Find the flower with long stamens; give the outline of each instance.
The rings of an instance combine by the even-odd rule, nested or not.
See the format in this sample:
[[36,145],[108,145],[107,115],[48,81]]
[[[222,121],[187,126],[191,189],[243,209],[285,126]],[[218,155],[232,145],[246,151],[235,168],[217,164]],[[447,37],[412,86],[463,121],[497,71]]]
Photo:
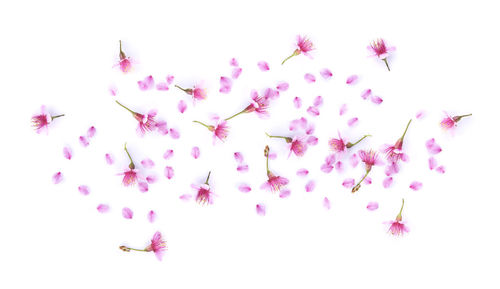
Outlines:
[[440,124],[443,129],[448,130],[453,129],[462,118],[471,116],[473,114],[465,114],[467,115],[463,115],[455,116],[451,117],[448,115],[442,120]]
[[46,112],[45,106],[41,106],[41,113],[32,117],[32,125],[34,129],[35,129],[37,133],[40,133],[45,130],[47,133],[48,131],[48,125],[55,119],[64,116],[64,114],[53,116]]
[[340,132],[339,134],[339,138],[337,139],[333,138],[329,140],[329,145],[332,151],[336,153],[341,153],[354,146],[361,142],[361,141],[367,137],[372,136],[370,135],[365,135],[359,139],[359,140],[354,143],[348,142],[346,143],[344,139],[340,136]]
[[126,56],[122,49],[122,42],[120,39],[119,43],[120,49],[119,57],[120,59],[117,65],[119,66],[120,70],[124,73],[125,73],[129,72],[132,66],[131,67],[131,62],[129,57]]
[[410,124],[412,120],[410,119],[408,123],[402,136],[398,139],[394,145],[389,145],[387,144],[382,147],[381,151],[386,154],[386,156],[387,160],[393,163],[396,163],[400,160],[406,161],[407,157],[402,151],[403,141],[408,129]]
[[194,121],[192,122],[198,123],[206,127],[209,131],[213,132],[214,141],[217,137],[218,138],[222,141],[224,141],[227,137],[229,133],[229,128],[226,121],[224,120],[225,121],[221,121],[215,126],[211,125],[207,125],[199,121]]
[[131,110],[116,100],[116,103],[131,113],[132,113],[133,116],[138,122],[137,132],[141,137],[145,135],[146,132],[151,132],[155,130],[157,128],[158,124],[155,119],[156,113],[156,111],[152,110],[149,112],[147,116],[143,114],[141,114]]
[[193,185],[192,187],[197,191],[195,198],[196,202],[202,205],[212,204],[213,202],[213,192],[210,191],[210,187],[208,183],[211,173],[210,171],[206,179],[205,183],[198,186]]
[[187,94],[192,96],[194,100],[204,100],[207,96],[207,91],[201,84],[197,84],[192,88],[183,88],[178,85],[175,85],[175,88],[176,87],[183,91]]
[[266,189],[271,191],[272,192],[279,192],[281,191],[283,187],[287,185],[289,181],[285,178],[280,176],[274,175],[269,169],[269,148],[267,145],[264,151],[264,154],[266,158],[266,167],[268,179],[261,187],[261,189]]
[[164,254],[164,253],[167,249],[166,241],[165,240],[164,241],[160,232],[156,232],[153,236],[151,242],[146,248],[142,249],[136,249],[125,246],[121,246],[119,247],[122,251],[127,252],[133,251],[150,252],[154,252],[157,258],[161,261]]
[[246,108],[239,112],[225,119],[227,121],[241,114],[255,112],[259,117],[263,117],[268,116],[268,114],[267,110],[269,106],[270,100],[268,94],[261,96],[260,97],[256,91],[252,91],[251,96],[251,104],[249,104]]
[[308,55],[308,53],[314,49],[313,47],[313,43],[307,38],[299,35],[298,37],[297,35],[297,44],[296,42],[297,47],[291,55],[283,60],[282,65],[288,60],[293,57],[301,54]]
[[305,137],[293,137],[278,136],[270,135],[266,133],[266,135],[270,138],[281,138],[285,140],[287,144],[289,144],[290,148],[289,149],[289,157],[293,151],[296,156],[300,157],[304,155],[307,150],[308,147],[307,142],[304,141]]
[[373,166],[379,164],[378,155],[375,151],[371,150],[367,151],[361,150],[358,154],[361,160],[364,162],[365,166],[365,174],[361,180],[353,187],[352,192],[353,193],[354,193],[359,190],[360,186],[361,188],[361,183],[363,182],[370,172]]
[[130,161],[128,168],[130,168],[129,169],[121,174],[122,175],[124,176],[122,182],[124,186],[131,186],[136,184],[138,180],[138,173],[136,169],[135,170],[135,165],[128,151],[126,143],[125,142],[124,149]]
[[408,228],[402,220],[402,213],[404,205],[404,199],[402,199],[402,205],[399,213],[394,221],[390,221],[385,223],[390,225],[388,232],[395,236],[401,236],[410,231],[409,230]]
[[393,47],[388,47],[385,42],[384,40],[379,38],[379,39],[374,40],[367,48],[374,54],[371,56],[375,56],[380,59],[384,61],[387,67],[388,71],[390,71],[390,68],[387,59],[389,52],[393,51],[396,49]]

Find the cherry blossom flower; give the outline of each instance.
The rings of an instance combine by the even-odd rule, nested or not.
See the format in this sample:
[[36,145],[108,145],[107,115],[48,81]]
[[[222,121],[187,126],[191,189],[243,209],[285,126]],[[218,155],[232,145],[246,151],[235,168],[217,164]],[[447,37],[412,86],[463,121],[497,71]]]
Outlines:
[[397,167],[397,163],[401,160],[406,162],[408,158],[406,154],[404,154],[402,150],[404,138],[410,125],[412,120],[410,119],[408,123],[402,136],[398,139],[394,145],[385,144],[381,149],[382,152],[386,154],[386,158],[390,163],[396,165]]
[[402,205],[399,213],[394,221],[390,221],[385,223],[390,225],[388,232],[395,236],[402,236],[410,230],[408,228],[402,220],[402,212],[404,205],[404,198],[402,201]]
[[285,140],[288,145],[289,143],[289,156],[290,156],[292,152],[298,157],[302,157],[305,153],[306,152],[308,147],[307,142],[304,141],[304,137],[293,137],[276,136],[270,135],[266,133],[266,135],[270,138],[281,138]]
[[263,185],[262,183],[261,189],[266,189],[272,192],[280,192],[283,188],[283,187],[287,185],[289,181],[285,178],[280,176],[274,175],[269,169],[269,148],[270,147],[266,146],[264,152],[264,154],[266,158],[266,167],[268,179]]
[[211,173],[210,171],[209,173],[204,184],[198,185],[200,186],[192,185],[192,186],[197,192],[195,198],[196,202],[202,205],[212,204],[213,202],[213,192],[210,191],[210,187],[208,183]]
[[207,95],[207,91],[201,84],[198,84],[193,87],[194,88],[189,88],[185,89],[177,85],[174,86],[176,87],[183,91],[187,94],[192,96],[193,98],[193,100],[202,100],[206,99]]
[[340,133],[338,133],[339,137],[338,139],[333,138],[328,141],[331,150],[335,153],[341,153],[346,151],[346,149],[350,148],[356,145],[361,142],[361,141],[367,137],[369,137],[372,135],[365,135],[359,139],[359,140],[354,143],[348,142],[346,143],[344,139],[340,136]]
[[124,108],[131,113],[132,113],[133,116],[138,122],[137,132],[140,137],[144,136],[146,132],[150,132],[154,131],[157,127],[157,122],[155,121],[156,111],[152,110],[149,112],[147,116],[133,111],[131,110],[127,107],[121,104],[120,102],[116,101],[116,103]]
[[313,50],[313,43],[307,38],[299,35],[298,37],[297,35],[297,47],[294,51],[290,56],[283,60],[282,65],[288,60],[293,57],[298,55],[303,54],[307,56],[309,52]]
[[162,260],[164,253],[167,249],[166,241],[164,241],[160,232],[156,232],[153,236],[153,237],[150,244],[144,249],[136,249],[125,246],[121,246],[119,247],[122,251],[126,252],[130,252],[131,250],[135,251],[148,252],[154,252],[158,260]]
[[122,42],[123,41],[119,40],[120,51],[119,56],[120,59],[118,64],[117,64],[122,72],[125,73],[126,73],[130,71],[132,66],[131,63],[130,58],[126,56],[122,49]]
[[373,41],[367,48],[373,53],[372,56],[376,56],[379,59],[383,60],[385,63],[387,67],[388,71],[390,71],[390,68],[387,59],[389,52],[393,51],[396,49],[393,47],[388,47],[383,39],[379,38],[379,39]]
[[45,106],[41,106],[41,113],[32,117],[32,125],[35,130],[39,134],[43,131],[49,132],[48,131],[48,127],[51,122],[55,119],[64,116],[64,114],[53,116],[46,112]]
[[363,182],[370,172],[373,166],[376,165],[380,164],[380,162],[378,159],[378,155],[375,151],[371,150],[367,151],[362,150],[359,152],[359,156],[364,163],[366,172],[362,179],[353,187],[352,192],[353,193],[354,193],[359,190],[361,186],[361,182]]
[[465,114],[467,115],[463,115],[455,116],[451,117],[448,115],[442,120],[440,124],[443,129],[448,130],[452,129],[457,126],[457,124],[462,118],[471,116],[473,114]]
[[124,149],[130,161],[129,165],[127,170],[119,174],[119,175],[123,175],[122,184],[125,186],[132,186],[136,184],[137,182],[139,185],[139,189],[141,192],[145,192],[148,190],[148,186],[146,182],[143,181],[143,178],[136,169],[135,165],[128,151],[127,146],[125,143]]
[[216,138],[218,138],[222,141],[224,141],[227,137],[229,133],[229,126],[228,128],[227,123],[224,119],[223,121],[219,121],[217,125],[215,126],[211,125],[207,125],[199,121],[194,121],[192,122],[198,123],[206,127],[209,131],[213,132],[214,142]]
[[225,119],[225,121],[227,121],[241,114],[254,112],[260,117],[264,117],[268,116],[268,114],[267,110],[269,106],[270,100],[272,93],[273,93],[271,89],[266,89],[266,91],[264,95],[263,96],[259,96],[257,92],[258,91],[253,90],[251,93],[251,102],[246,108],[239,112]]

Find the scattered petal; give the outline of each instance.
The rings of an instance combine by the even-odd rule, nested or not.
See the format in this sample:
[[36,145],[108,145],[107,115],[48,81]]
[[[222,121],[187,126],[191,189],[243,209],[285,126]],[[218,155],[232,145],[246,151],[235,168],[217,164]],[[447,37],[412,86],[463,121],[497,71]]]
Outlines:
[[322,105],[323,104],[323,100],[322,96],[318,96],[314,99],[313,106],[318,107]]
[[164,172],[166,178],[170,180],[171,179],[172,179],[174,175],[174,171],[172,167],[168,166],[166,166]]
[[156,176],[152,175],[148,176],[146,178],[147,183],[152,184],[156,182],[157,178]]
[[192,148],[191,154],[194,159],[198,159],[200,155],[200,149],[196,146]]
[[331,71],[329,69],[325,68],[320,71],[320,75],[326,80],[329,80],[333,75]]
[[172,75],[168,75],[166,79],[168,85],[172,84],[174,80],[174,76]]
[[373,211],[378,209],[379,205],[377,202],[369,202],[366,208],[370,211]]
[[351,85],[355,84],[357,82],[358,78],[358,76],[356,75],[352,75],[348,77],[346,81],[346,84]]
[[369,185],[373,182],[372,181],[371,177],[366,177],[363,182],[364,184]]
[[62,173],[60,172],[58,172],[53,175],[52,180],[54,184],[59,184],[63,179]]
[[292,131],[299,129],[299,128],[304,129],[307,127],[307,118],[306,120],[303,116],[302,118],[293,120],[290,123],[289,130]]
[[262,204],[257,204],[256,206],[256,210],[257,214],[261,216],[265,216],[266,212],[266,207],[265,205],[261,203]]
[[432,154],[437,154],[441,152],[442,151],[441,147],[437,144],[435,143],[435,139],[433,138],[431,139],[429,139],[426,143],[426,147],[429,153]]
[[391,177],[386,177],[383,182],[383,186],[384,188],[388,188],[392,186],[393,180],[393,178]]
[[179,109],[180,113],[184,113],[187,108],[187,106],[185,102],[183,101],[185,100],[180,100],[178,104],[178,111]]
[[151,159],[147,158],[148,159],[145,159],[141,161],[141,165],[145,168],[153,168],[155,164],[154,163]]
[[359,118],[355,117],[350,119],[349,119],[347,123],[349,127],[350,126],[351,127],[355,125],[356,123],[357,125],[358,119]]
[[221,77],[220,78],[220,87],[219,92],[222,93],[228,93],[231,91],[232,85],[232,80],[229,78],[223,76]]
[[445,173],[445,168],[444,166],[440,166],[436,168],[436,172],[443,174]]
[[423,184],[421,182],[415,181],[411,183],[409,187],[413,190],[415,190],[416,191],[421,189]]
[[335,167],[337,171],[337,172],[342,173],[344,170],[344,166],[342,162],[340,161],[338,161],[335,165]]
[[290,85],[286,82],[280,82],[276,87],[277,90],[280,91],[284,91],[288,90],[289,86]]
[[154,223],[157,217],[156,213],[152,210],[150,210],[147,216],[147,218],[150,223]]
[[87,133],[87,137],[90,138],[94,137],[96,132],[96,128],[93,126],[92,126],[88,129]]
[[230,61],[230,65],[236,67],[238,67],[239,66],[238,61],[234,58],[233,57]]
[[71,160],[72,156],[72,152],[70,148],[68,147],[64,147],[63,150],[63,154],[66,159]]
[[247,193],[251,191],[251,187],[249,185],[245,184],[240,184],[238,188],[239,190],[240,191],[244,193]]
[[239,76],[240,76],[242,72],[242,68],[237,67],[233,69],[231,75],[232,78],[235,79],[239,78]]
[[381,104],[383,101],[383,99],[378,96],[371,96],[371,101],[376,104]]
[[422,110],[416,113],[416,118],[418,119],[422,119],[425,115],[425,111]]
[[310,83],[314,83],[316,80],[315,76],[313,74],[307,73],[304,76],[304,80],[305,78],[306,82]]
[[308,140],[306,141],[308,145],[312,145],[313,146],[318,144],[318,138],[314,136],[310,136],[306,139]]
[[280,198],[285,199],[283,198],[288,198],[290,196],[291,192],[289,189],[283,189],[285,190],[281,190],[279,196]]
[[323,206],[326,210],[330,210],[331,209],[331,205],[329,199],[326,197],[324,197],[323,202]]
[[109,210],[110,209],[108,205],[104,204],[99,204],[97,207],[97,211],[100,213],[107,213]]
[[171,158],[173,156],[174,152],[172,149],[168,149],[168,151],[167,149],[163,156],[164,159],[167,160]]
[[84,147],[87,147],[89,144],[89,142],[87,138],[83,136],[80,136],[79,139],[80,144]]
[[170,128],[169,131],[170,134],[173,139],[178,139],[180,136],[179,132],[175,129],[174,128]]
[[78,187],[79,192],[83,195],[88,195],[90,192],[88,187],[84,185]]
[[306,131],[305,131],[307,135],[312,135],[310,134],[314,133],[315,126],[313,125],[315,124],[309,124],[306,129]]
[[266,71],[270,70],[268,63],[264,61],[259,61],[261,62],[257,62],[259,63],[257,64],[260,70],[262,71]]
[[352,154],[354,155],[351,155],[350,159],[350,163],[353,168],[357,166],[359,162],[359,159],[356,153]]
[[138,82],[139,89],[143,91],[151,89],[154,85],[154,80],[152,76],[150,75],[143,80]]
[[335,163],[336,159],[335,154],[332,154],[328,155],[325,159],[325,163],[329,165],[333,165]]
[[315,106],[310,106],[307,110],[308,113],[312,116],[318,116],[320,113],[318,109],[319,108],[313,107]]
[[139,182],[138,184],[138,188],[140,192],[144,193],[148,191],[149,189],[148,183],[146,182]]
[[179,197],[179,198],[184,201],[189,201],[193,196],[188,194],[184,194]]
[[370,95],[371,97],[372,92],[371,89],[367,89],[362,92],[361,96],[365,101]]
[[156,89],[160,91],[165,91],[169,90],[169,85],[167,83],[161,82],[162,83],[158,83],[156,86]]
[[301,107],[302,103],[302,102],[301,98],[297,97],[295,97],[294,100],[294,104],[295,108],[299,109]]
[[116,96],[117,94],[117,88],[112,86],[112,87],[109,88],[109,91],[112,96]]
[[243,155],[239,152],[235,152],[234,155],[235,160],[239,163],[241,164],[244,160]]
[[429,169],[432,170],[437,166],[437,162],[435,158],[434,157],[430,157],[428,161]]
[[125,206],[122,210],[122,216],[126,219],[132,219],[133,217],[133,212],[130,208],[126,207]]
[[249,168],[248,169],[248,165],[244,164],[243,165],[239,165],[237,168],[237,171],[240,172],[247,172]]
[[314,180],[310,180],[306,185],[305,188],[306,192],[312,192],[315,188],[316,184]]
[[309,172],[307,169],[302,168],[297,171],[297,175],[303,177],[307,176]]
[[108,153],[106,153],[105,156],[106,162],[108,165],[112,165],[114,162],[114,160],[112,156]]
[[326,164],[322,164],[321,169],[320,167],[321,171],[323,171],[325,173],[330,173],[333,169],[334,168],[333,165],[328,164],[324,163]]
[[347,104],[342,104],[341,108],[340,106],[339,114],[340,116],[344,115],[347,110]]
[[345,188],[352,188],[354,186],[355,180],[351,178],[347,178],[349,179],[345,179],[342,184]]

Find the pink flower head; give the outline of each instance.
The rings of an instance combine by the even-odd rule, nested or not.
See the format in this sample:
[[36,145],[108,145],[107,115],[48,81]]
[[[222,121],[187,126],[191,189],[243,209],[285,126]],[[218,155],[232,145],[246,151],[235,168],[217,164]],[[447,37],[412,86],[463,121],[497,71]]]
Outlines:
[[390,226],[388,232],[395,236],[401,236],[410,231],[409,230],[408,228],[402,220],[402,212],[404,205],[404,198],[403,201],[401,209],[395,220],[387,222]]
[[145,115],[138,113],[133,113],[134,117],[139,123],[137,128],[137,132],[140,136],[144,136],[146,132],[151,132],[155,130],[157,126],[157,122],[155,120],[156,112],[154,111],[150,111],[146,117]]
[[183,91],[187,94],[193,96],[193,100],[204,100],[207,96],[207,92],[206,87],[205,89],[201,83],[196,85],[192,88],[188,88],[186,89],[181,87],[177,85],[174,86],[178,88]]
[[273,173],[269,171],[268,174],[268,178],[267,182],[262,185],[260,189],[267,189],[271,191],[272,192],[280,192],[283,187],[289,183],[288,179],[287,179],[283,177],[274,175]]
[[129,56],[128,58],[122,50],[122,44],[121,40],[119,41],[120,45],[120,50],[119,57],[120,59],[118,64],[117,64],[122,72],[125,73],[129,72],[132,66],[131,67],[131,62]]
[[382,148],[382,152],[386,153],[386,158],[391,162],[396,163],[400,160],[406,161],[407,160],[407,156],[402,152],[403,141],[409,126],[412,120],[410,119],[402,136],[398,139],[394,145],[384,145]]
[[205,182],[206,183],[196,186],[197,185],[192,185],[192,186],[197,192],[195,198],[196,202],[203,205],[210,204],[214,203],[213,202],[213,192],[210,191],[210,187],[208,183],[211,173],[210,171]]
[[306,142],[303,141],[303,138],[300,138],[294,137],[290,143],[290,154],[293,152],[296,156],[300,157],[304,155],[307,150],[308,147]]
[[297,47],[292,54],[284,60],[283,59],[282,65],[288,60],[293,57],[298,55],[303,54],[307,56],[309,55],[309,52],[313,50],[313,44],[308,38],[298,35],[297,38],[297,44],[296,42]]
[[138,180],[138,177],[137,170],[133,169],[129,169],[120,174],[120,175],[124,175],[123,176],[122,184],[125,186],[132,186],[136,184]]
[[149,252],[153,251],[160,262],[166,249],[166,241],[163,240],[160,232],[156,232],[153,237],[151,241],[151,244],[145,248],[145,251]]
[[218,138],[223,141],[227,138],[229,132],[229,128],[226,121],[220,121],[215,127],[211,126],[212,127],[208,129],[214,133],[214,138]]
[[378,155],[376,151],[370,150],[368,151],[363,150],[359,151],[359,156],[361,160],[365,163],[365,166],[367,171],[371,170],[372,166],[379,164]]
[[447,116],[442,120],[440,124],[443,129],[448,130],[453,129],[462,118],[465,117],[471,116],[473,114],[466,114],[468,115],[463,115],[450,117],[449,115],[445,115]]
[[371,43],[367,48],[373,53],[372,56],[375,56],[385,62],[388,69],[390,71],[389,65],[388,64],[387,59],[389,52],[393,51],[396,49],[393,47],[388,47],[385,42],[384,40],[379,38]]
[[340,133],[339,134],[339,138],[337,139],[334,138],[330,139],[328,143],[329,143],[330,149],[336,153],[340,153],[345,151],[346,147],[346,145],[344,139],[341,138]]
[[64,116],[64,114],[55,116],[51,116],[50,114],[46,112],[45,106],[41,106],[41,113],[32,117],[32,125],[34,129],[35,129],[37,133],[40,133],[45,130],[47,133],[48,131],[48,126],[54,119],[59,117]]
[[246,107],[244,111],[245,113],[255,112],[257,113],[259,117],[266,116],[268,115],[267,108],[268,110],[269,104],[270,102],[268,97],[264,96],[259,96],[257,92],[256,91],[252,91],[251,96],[251,104]]

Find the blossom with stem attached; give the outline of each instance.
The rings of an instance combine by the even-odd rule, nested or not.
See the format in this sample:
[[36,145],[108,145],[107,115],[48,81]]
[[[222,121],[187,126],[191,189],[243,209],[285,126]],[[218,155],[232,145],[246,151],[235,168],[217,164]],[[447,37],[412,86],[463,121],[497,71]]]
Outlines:
[[118,64],[122,72],[125,73],[129,72],[131,68],[131,63],[130,58],[126,56],[122,49],[122,42],[123,41],[119,40],[119,44],[120,50],[119,57],[120,59]]
[[297,47],[292,54],[283,60],[282,65],[288,60],[293,57],[301,54],[308,55],[308,53],[314,49],[313,47],[313,43],[307,38],[299,35],[298,37],[297,35]]
[[390,225],[388,232],[389,232],[393,235],[397,236],[401,236],[410,231],[409,230],[408,228],[402,220],[402,213],[404,205],[404,199],[402,199],[402,205],[400,211],[397,216],[395,220],[393,221],[385,222]]
[[307,150],[308,146],[303,137],[302,138],[296,137],[275,136],[267,134],[266,132],[266,135],[270,138],[280,138],[285,140],[287,144],[289,144],[290,148],[289,157],[292,152],[297,156],[300,157],[304,155]]
[[391,70],[390,69],[387,58],[389,53],[390,52],[395,50],[395,48],[393,47],[388,47],[383,39],[379,38],[380,39],[374,40],[367,48],[374,54],[371,56],[375,56],[380,59],[384,61],[388,70],[389,71]]
[[216,137],[217,138],[218,138],[222,141],[224,141],[227,137],[229,133],[229,126],[228,128],[227,123],[225,120],[220,122],[215,126],[211,125],[207,125],[199,121],[194,121],[192,122],[198,123],[204,126],[210,131],[214,133],[214,141]]
[[124,149],[130,161],[129,165],[128,166],[128,170],[122,173],[124,176],[122,182],[124,186],[128,186],[135,185],[138,179],[138,174],[136,168],[135,170],[135,165],[129,153],[127,148],[127,144],[125,142]]
[[122,251],[127,252],[133,251],[148,252],[154,252],[157,258],[161,261],[164,253],[167,249],[166,243],[165,239],[164,241],[160,232],[156,232],[153,236],[151,242],[146,248],[142,249],[138,249],[132,248],[125,246],[121,246],[119,247]]
[[153,110],[149,112],[147,116],[133,111],[116,100],[116,103],[131,113],[132,113],[133,117],[139,122],[137,129],[137,133],[141,136],[144,136],[144,133],[153,131],[157,128],[158,124],[155,120],[156,113],[157,112]]
[[359,156],[361,159],[365,164],[365,174],[361,180],[353,187],[352,192],[353,193],[354,193],[360,189],[362,181],[367,177],[371,170],[373,166],[379,164],[378,155],[375,151],[371,150],[367,151],[362,150],[359,152]]
[[270,101],[270,97],[268,92],[263,96],[259,96],[257,92],[256,91],[252,91],[251,102],[246,108],[239,112],[225,119],[227,121],[241,114],[255,112],[259,117],[263,117],[268,115],[267,109],[268,109]]
[[261,187],[261,189],[267,189],[271,191],[272,192],[280,192],[283,187],[283,186],[287,185],[289,181],[286,178],[279,176],[274,175],[269,169],[269,146],[265,146],[264,154],[266,158],[266,168],[268,179]]
[[196,85],[192,88],[183,88],[178,85],[175,85],[175,87],[183,91],[187,94],[192,96],[194,100],[202,100],[206,98],[207,96],[207,92],[205,88],[204,88],[199,84],[197,85]]
[[349,142],[345,143],[345,140],[341,137],[339,132],[339,138],[337,139],[333,138],[328,141],[329,145],[331,149],[332,150],[336,153],[340,153],[345,151],[347,149],[352,147],[356,145],[366,138],[366,137],[370,137],[372,135],[365,135],[359,139],[359,140],[354,143]]
[[382,147],[382,153],[383,151],[386,155],[387,160],[393,163],[396,163],[400,160],[406,161],[407,157],[402,151],[403,141],[408,129],[410,124],[411,124],[412,120],[410,119],[408,123],[402,136],[398,139],[394,145],[389,145],[387,144]]
[[447,115],[440,123],[442,128],[446,130],[453,129],[462,118],[471,116],[473,114],[465,114],[467,115],[463,115],[455,116],[451,117]]
[[37,133],[40,133],[45,130],[47,133],[48,131],[48,125],[55,119],[64,116],[64,114],[53,116],[46,112],[45,106],[41,106],[41,113],[32,117],[32,125],[34,129],[35,129]]
[[211,174],[210,170],[206,179],[205,183],[198,186],[193,186],[193,187],[197,192],[195,198],[196,202],[202,205],[211,204],[213,203],[213,192],[210,191],[210,187],[208,183]]

